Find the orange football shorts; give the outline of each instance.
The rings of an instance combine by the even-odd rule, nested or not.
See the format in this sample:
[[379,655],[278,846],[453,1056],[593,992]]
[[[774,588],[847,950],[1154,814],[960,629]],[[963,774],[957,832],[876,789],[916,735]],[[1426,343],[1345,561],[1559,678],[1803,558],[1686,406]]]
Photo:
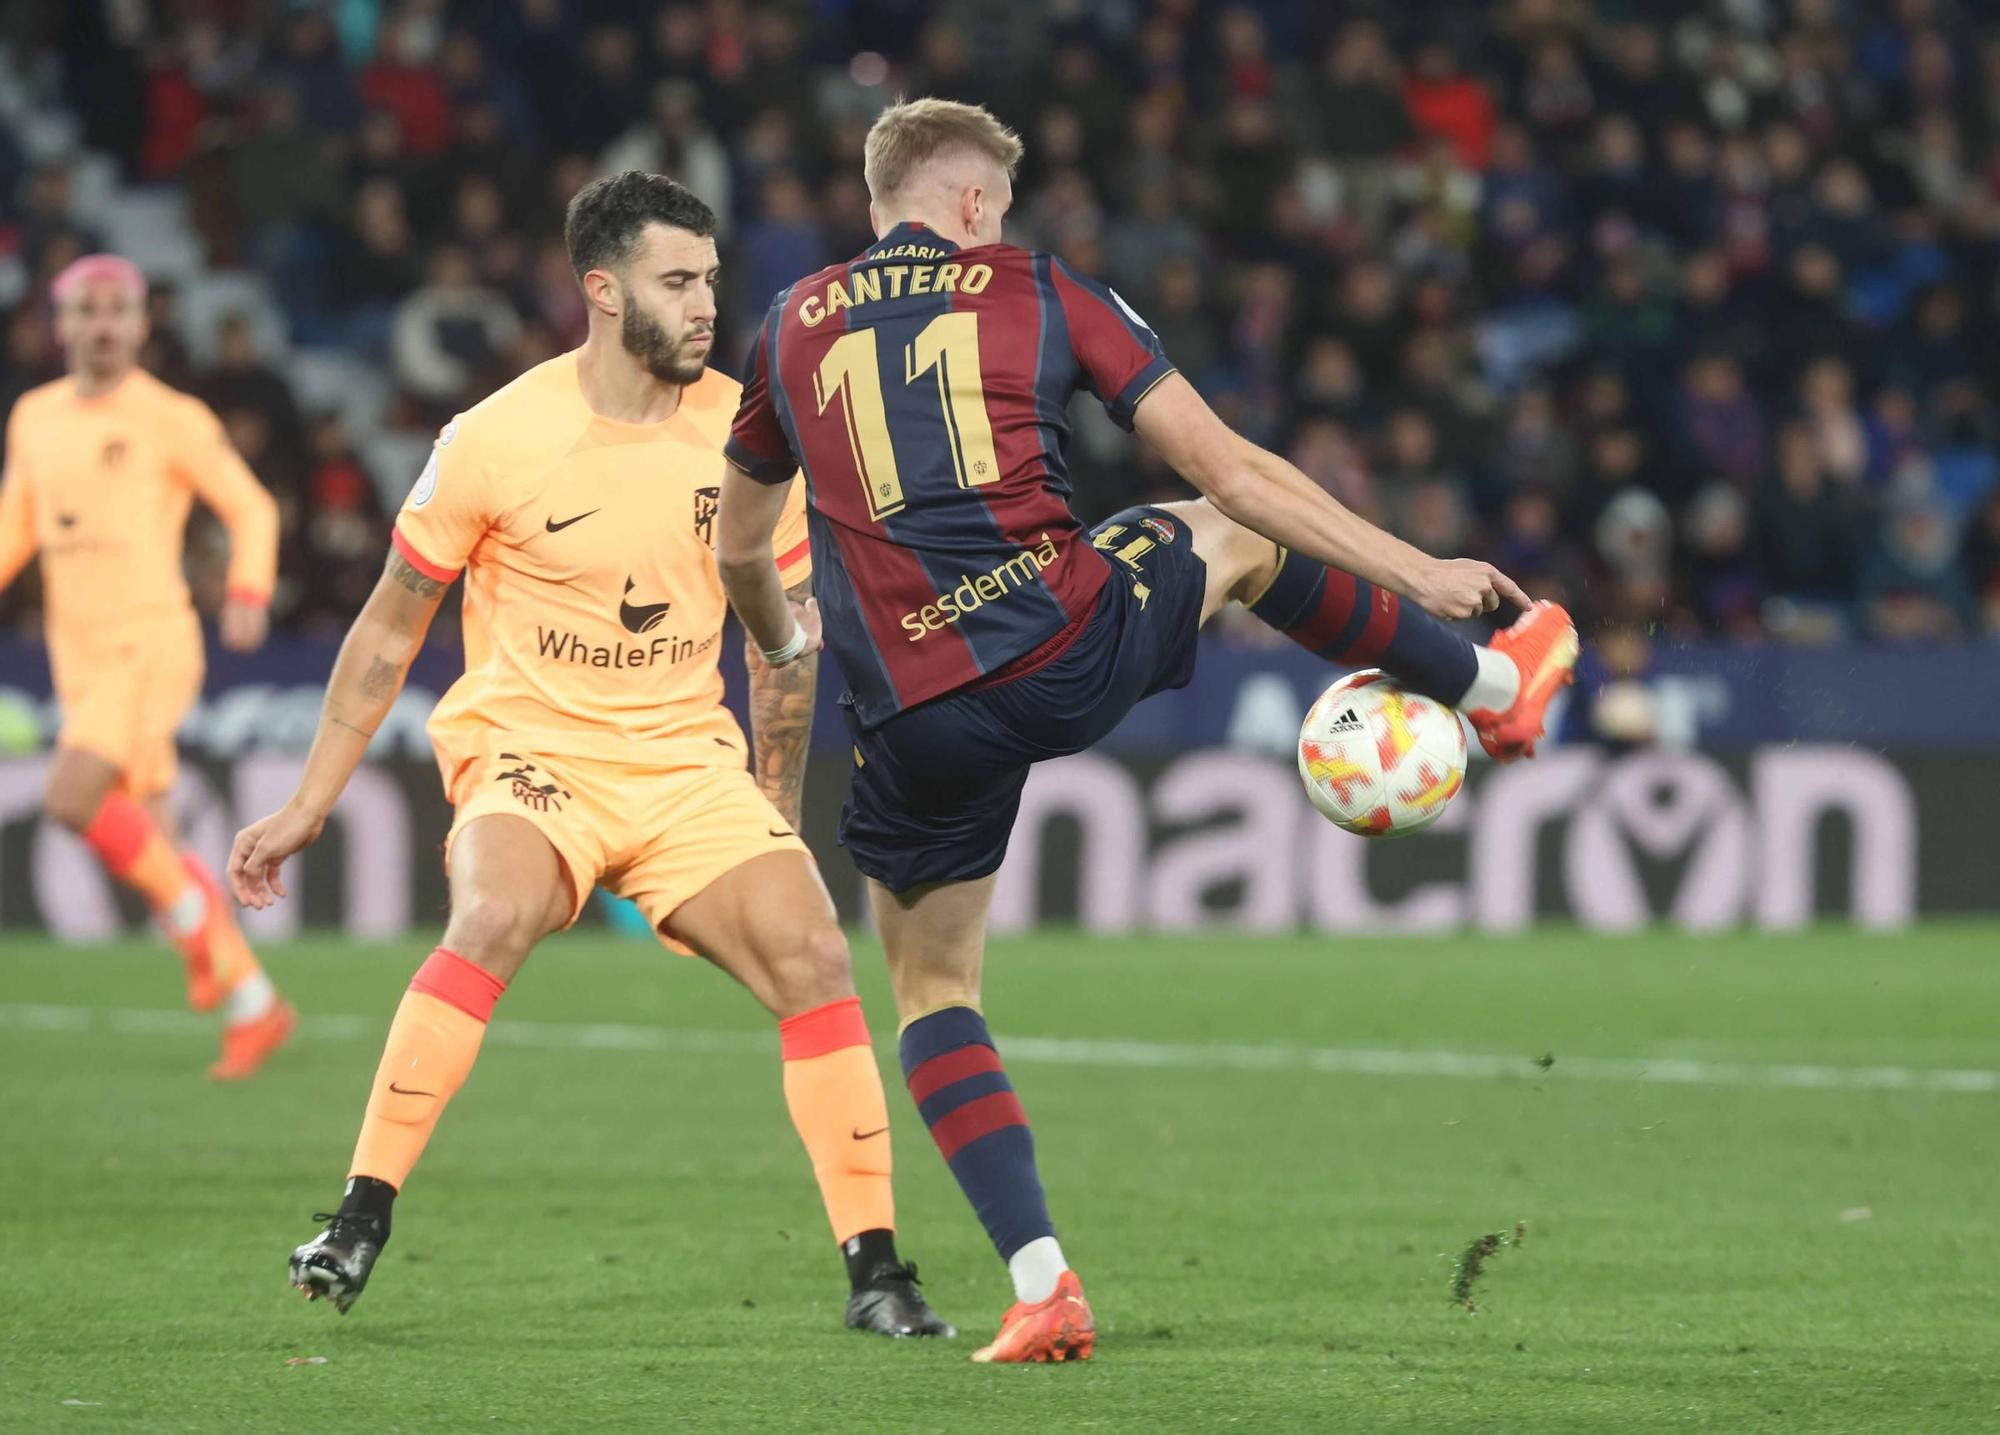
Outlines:
[[594,884],[634,901],[666,946],[688,955],[690,949],[661,932],[661,925],[678,907],[734,867],[769,852],[810,851],[760,791],[748,770],[734,767],[648,767],[577,756],[539,754],[496,734],[481,743],[479,754],[458,762],[447,792],[455,810],[445,855],[467,825],[481,817],[502,813],[528,819],[550,842],[567,870],[572,890],[571,924],[576,920]]

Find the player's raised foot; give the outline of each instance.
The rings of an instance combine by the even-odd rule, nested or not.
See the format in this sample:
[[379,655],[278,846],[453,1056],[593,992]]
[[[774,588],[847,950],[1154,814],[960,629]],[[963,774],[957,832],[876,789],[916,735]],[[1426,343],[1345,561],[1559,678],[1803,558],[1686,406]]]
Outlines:
[[845,1314],[845,1326],[895,1338],[930,1337],[951,1338],[957,1335],[955,1327],[931,1309],[921,1291],[915,1263],[886,1262],[876,1267],[848,1299]]
[[220,890],[204,866],[190,854],[183,854],[183,864],[202,895],[205,912],[201,925],[188,936],[169,936],[182,957],[186,974],[189,1006],[194,1010],[204,1012],[215,1009],[223,999],[224,993],[216,974],[211,936],[218,919],[227,920]]
[[289,1039],[295,1030],[297,1019],[296,1010],[287,1002],[278,1000],[260,1017],[226,1026],[223,1031],[221,1056],[209,1069],[208,1076],[217,1081],[238,1081],[254,1075],[269,1057]]
[[329,1223],[319,1235],[294,1250],[289,1261],[289,1283],[303,1292],[307,1300],[328,1299],[344,1315],[366,1287],[372,1268],[387,1243],[387,1225],[377,1216],[349,1213],[321,1214],[313,1218]]
[[1536,743],[1543,734],[1547,706],[1556,694],[1572,682],[1581,647],[1574,621],[1562,606],[1543,600],[1525,612],[1514,624],[1494,637],[1489,647],[1513,661],[1521,674],[1518,694],[1513,704],[1501,713],[1490,709],[1471,710],[1466,713],[1487,755],[1502,763],[1533,756]]
[[1093,1353],[1095,1334],[1094,1319],[1076,1273],[1066,1270],[1059,1278],[1055,1291],[1046,1299],[1033,1305],[1017,1302],[1003,1317],[1001,1328],[992,1343],[974,1352],[971,1358],[975,1363],[1055,1363],[1088,1360]]

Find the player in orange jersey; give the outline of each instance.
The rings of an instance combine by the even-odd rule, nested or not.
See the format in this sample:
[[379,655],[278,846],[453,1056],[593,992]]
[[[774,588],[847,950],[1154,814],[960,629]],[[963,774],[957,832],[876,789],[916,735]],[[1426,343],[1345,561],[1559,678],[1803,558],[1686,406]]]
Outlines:
[[0,590],[40,551],[51,667],[63,722],[45,793],[47,814],[81,835],[110,873],[138,892],[185,962],[191,1006],[226,1011],[221,1055],[209,1074],[223,1080],[247,1077],[288,1037],[295,1022],[244,940],[213,876],[191,851],[177,849],[167,800],[176,776],[175,730],[200,691],[205,665],[200,630],[181,567],[185,521],[196,496],[222,519],[231,541],[227,599],[220,614],[222,643],[238,652],[261,646],[276,566],[277,506],[233,450],[210,409],[136,367],[147,332],[144,279],[132,263],[115,255],[78,259],[58,276],[52,290],[68,375],[21,395],[8,420],[5,477],[0,482]]
[[[887,1105],[835,913],[797,828],[815,679],[799,648],[750,658],[756,777],[746,770],[744,734],[724,706],[717,654],[727,610],[710,547],[722,446],[741,386],[705,368],[714,333],[716,264],[713,213],[671,179],[632,171],[587,185],[570,204],[565,239],[590,306],[584,346],[534,368],[446,426],[399,516],[386,572],[341,649],[302,784],[288,805],[238,836],[228,874],[241,900],[258,907],[283,894],[279,865],[313,840],[400,687],[446,587],[463,572],[466,671],[437,707],[429,727],[455,817],[446,847],[452,905],[443,940],[418,970],[392,1024],[337,1213],[290,1261],[292,1283],[345,1311],[359,1295],[390,1232],[391,1204],[476,1057],[495,1001],[541,939],[572,924],[595,883],[634,899],[669,947],[699,953],[739,980],[779,1021],[787,1106],[809,1154],[851,1282],[846,1323],[887,1335],[949,1335],[894,1250]],[[801,622],[815,624],[801,494],[795,494],[772,549]]]

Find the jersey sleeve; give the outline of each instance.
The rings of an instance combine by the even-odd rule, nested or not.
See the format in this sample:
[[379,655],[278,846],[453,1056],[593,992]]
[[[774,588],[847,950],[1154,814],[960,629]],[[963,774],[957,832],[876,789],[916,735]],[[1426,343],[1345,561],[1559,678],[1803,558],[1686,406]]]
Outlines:
[[726,459],[759,482],[773,485],[788,481],[800,468],[778,416],[775,398],[771,391],[770,365],[776,330],[780,322],[785,301],[783,297],[770,310],[752,350],[750,368],[741,393],[738,410],[724,448]]
[[812,565],[808,532],[805,482],[801,479],[795,479],[774,534],[773,555],[780,571],[782,582],[788,590],[811,577]]
[[441,431],[425,465],[398,513],[392,536],[393,546],[410,565],[426,576],[446,584],[456,578],[494,519],[490,482],[471,445],[458,434],[461,418],[456,418]]
[[38,547],[32,498],[22,444],[20,408],[18,402],[7,423],[5,466],[0,471],[0,591],[8,587],[33,555]]
[[1050,259],[1050,274],[1068,331],[1072,351],[1083,378],[1115,422],[1130,431],[1139,400],[1175,368],[1164,353],[1157,335],[1111,288],[1072,271],[1061,259]]
[[229,600],[261,606],[270,602],[276,580],[279,527],[278,505],[237,452],[216,415],[199,400],[188,399],[183,436],[176,463],[198,498],[215,513],[229,535],[230,552],[226,580]]

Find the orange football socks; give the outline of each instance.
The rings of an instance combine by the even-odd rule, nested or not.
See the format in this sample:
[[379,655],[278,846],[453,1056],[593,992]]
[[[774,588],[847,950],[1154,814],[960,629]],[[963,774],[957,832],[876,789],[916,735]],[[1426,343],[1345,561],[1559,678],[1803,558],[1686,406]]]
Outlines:
[[476,1060],[491,1013],[506,983],[442,946],[434,950],[412,979],[395,1016],[375,1079],[348,1175],[372,1177],[400,1190],[429,1140],[446,1105],[465,1080]]
[[226,999],[225,1017],[231,1025],[259,1019],[276,1003],[276,993],[236,921],[230,901],[226,899],[215,877],[191,850],[180,853],[183,866],[204,896],[204,915],[200,936],[216,983]]
[[232,1024],[256,1020],[275,1004],[275,994],[212,875],[193,853],[175,849],[142,804],[121,790],[109,793],[81,835],[109,873],[141,895],[162,931],[181,953],[187,966],[190,1005],[208,1011],[228,997],[227,1018]]
[[810,1156],[836,1242],[844,1244],[861,1232],[894,1230],[889,1123],[883,1085],[858,997],[848,997],[780,1021],[784,1090],[792,1120]]
[[191,899],[199,896],[198,886],[177,852],[155,824],[145,807],[125,792],[110,791],[81,835],[111,875],[139,893],[150,909],[176,940],[199,929],[203,905]]

